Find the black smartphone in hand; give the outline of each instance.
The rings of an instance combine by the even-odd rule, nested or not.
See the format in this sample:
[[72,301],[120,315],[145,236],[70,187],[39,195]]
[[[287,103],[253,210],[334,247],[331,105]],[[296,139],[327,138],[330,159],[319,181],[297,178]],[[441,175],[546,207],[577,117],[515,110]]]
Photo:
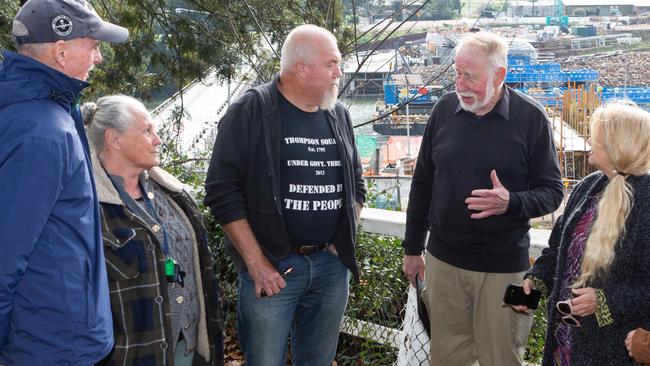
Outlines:
[[503,303],[509,305],[523,305],[533,310],[537,309],[541,296],[541,291],[531,288],[531,292],[527,295],[525,294],[522,286],[513,284],[509,284],[506,288],[503,299]]

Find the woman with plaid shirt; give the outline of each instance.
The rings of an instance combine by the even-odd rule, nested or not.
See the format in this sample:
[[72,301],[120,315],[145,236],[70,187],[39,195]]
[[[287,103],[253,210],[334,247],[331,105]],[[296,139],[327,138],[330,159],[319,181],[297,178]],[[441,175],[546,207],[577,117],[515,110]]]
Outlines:
[[170,365],[181,366],[197,364],[223,365],[223,338],[222,293],[215,274],[202,216],[181,182],[159,167],[158,146],[162,143],[156,132],[154,122],[142,103],[131,97],[118,95],[101,98],[96,104],[88,103],[82,107],[89,137],[95,149],[93,156],[94,173],[101,210],[102,232],[109,282],[115,338],[115,348],[104,365]]

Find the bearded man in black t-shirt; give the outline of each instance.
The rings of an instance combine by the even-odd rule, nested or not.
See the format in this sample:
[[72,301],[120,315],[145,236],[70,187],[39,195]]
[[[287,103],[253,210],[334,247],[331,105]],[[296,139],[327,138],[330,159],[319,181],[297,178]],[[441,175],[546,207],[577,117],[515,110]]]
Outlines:
[[358,281],[358,271],[354,251],[357,222],[366,195],[349,113],[337,100],[341,57],[335,38],[328,30],[312,25],[303,25],[290,32],[282,48],[281,71],[274,81],[249,91],[230,107],[220,124],[206,183],[206,203],[223,226],[227,236],[226,245],[239,272],[238,317],[238,336],[249,366],[278,366],[286,364],[287,339],[291,337],[292,365],[329,366],[334,359],[340,326],[347,302],[350,271]]

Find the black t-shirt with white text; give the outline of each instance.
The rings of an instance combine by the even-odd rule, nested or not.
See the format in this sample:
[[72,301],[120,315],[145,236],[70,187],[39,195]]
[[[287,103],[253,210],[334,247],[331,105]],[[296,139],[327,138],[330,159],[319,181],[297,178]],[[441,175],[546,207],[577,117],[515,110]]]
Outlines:
[[280,157],[281,157],[281,187],[283,215],[286,228],[294,246],[315,245],[331,242],[336,232],[336,228],[342,211],[343,199],[343,180],[341,162],[335,139],[324,111],[308,112],[300,110],[280,95],[279,103],[282,137]]

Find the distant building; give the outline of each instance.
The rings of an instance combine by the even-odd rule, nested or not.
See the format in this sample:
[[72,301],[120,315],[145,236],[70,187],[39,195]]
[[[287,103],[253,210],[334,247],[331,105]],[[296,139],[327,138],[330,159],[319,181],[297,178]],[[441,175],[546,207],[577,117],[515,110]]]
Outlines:
[[650,11],[650,0],[562,0],[564,7],[564,15],[573,16],[635,16]]
[[520,0],[518,1],[510,1],[507,10],[507,15],[511,17],[537,17],[554,16],[554,0],[539,0],[534,2],[528,1]]

